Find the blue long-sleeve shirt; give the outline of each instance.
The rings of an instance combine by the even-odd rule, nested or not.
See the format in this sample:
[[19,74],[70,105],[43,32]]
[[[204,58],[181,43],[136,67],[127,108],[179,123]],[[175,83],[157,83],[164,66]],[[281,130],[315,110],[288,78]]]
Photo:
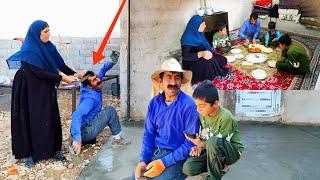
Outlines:
[[[81,86],[80,90],[80,94],[79,105],[75,112],[72,115],[71,130],[71,134],[74,140],[80,142],[81,142],[81,127],[84,126],[92,121],[101,110],[102,108],[102,93],[101,89],[94,89],[89,87],[85,87]],[[112,63],[108,60],[107,59],[105,63],[100,70],[97,75],[98,78],[102,79],[108,70],[112,68],[113,67],[113,63]]]
[[239,31],[239,34],[238,34],[240,38],[244,40],[245,39],[249,38],[250,40],[249,36],[254,37],[252,38],[257,39],[259,35],[260,29],[260,23],[257,19],[257,21],[254,25],[250,23],[250,19],[249,19],[245,21]]
[[200,121],[199,120],[199,116],[193,99],[181,91],[171,105],[167,105],[165,102],[165,97],[164,93],[160,94],[152,99],[149,104],[148,109],[147,116],[145,121],[142,148],[140,156],[140,162],[149,163],[153,155],[154,151],[157,147],[160,148],[173,150],[172,152],[161,159],[166,167],[170,166],[177,163],[179,161],[185,160],[188,158],[190,150],[194,146],[193,143],[187,140],[184,135],[184,131],[191,134],[195,134],[198,133]]
[[[269,44],[270,43],[268,42],[273,40],[273,37],[269,37],[272,36],[268,30],[265,35],[265,44]],[[274,38],[278,41],[279,40],[281,36],[281,32],[277,31],[275,31],[275,37]]]

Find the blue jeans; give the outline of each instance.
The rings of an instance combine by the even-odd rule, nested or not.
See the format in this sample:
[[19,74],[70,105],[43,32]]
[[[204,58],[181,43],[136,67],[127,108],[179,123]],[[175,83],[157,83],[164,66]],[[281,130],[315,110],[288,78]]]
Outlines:
[[[182,169],[184,162],[185,161],[180,161],[175,164],[168,167],[158,176],[154,178],[149,178],[147,179],[154,180],[184,180],[186,177],[187,176],[183,174]],[[155,160],[160,159],[169,154],[173,151],[172,150],[164,149],[157,148],[154,152],[154,156],[150,159]],[[130,178],[133,180],[135,179],[135,175],[133,172],[133,176]]]
[[102,132],[104,128],[108,125],[111,131],[112,135],[116,135],[121,132],[121,127],[119,119],[117,113],[113,107],[111,106],[107,106],[109,107],[105,107],[102,111],[98,113],[94,120],[81,128],[81,137],[83,142],[85,142],[93,140],[96,136]]

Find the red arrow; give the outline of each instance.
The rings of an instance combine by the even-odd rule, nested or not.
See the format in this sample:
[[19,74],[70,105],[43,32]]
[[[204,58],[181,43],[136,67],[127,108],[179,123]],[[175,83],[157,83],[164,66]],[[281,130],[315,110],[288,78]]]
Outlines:
[[96,64],[104,58],[104,57],[102,53],[105,48],[108,41],[110,37],[116,23],[119,17],[126,2],[126,0],[123,0],[123,1],[116,15],[113,20],[111,25],[108,30],[97,52],[95,51],[93,51],[93,64]]

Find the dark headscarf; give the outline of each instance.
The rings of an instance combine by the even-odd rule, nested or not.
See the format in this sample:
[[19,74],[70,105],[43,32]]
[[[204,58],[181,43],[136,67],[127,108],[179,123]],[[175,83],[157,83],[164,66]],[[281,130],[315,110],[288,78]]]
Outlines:
[[35,66],[53,73],[58,74],[58,68],[62,66],[64,62],[62,58],[58,52],[55,46],[49,41],[45,43],[40,40],[40,35],[42,30],[49,26],[45,21],[39,20],[35,20],[30,26],[24,41],[21,47],[20,51],[19,51],[7,59],[9,65],[10,59],[15,60],[19,60],[23,62],[26,62]]
[[204,46],[205,49],[211,51],[212,49],[212,48],[205,37],[204,32],[199,32],[198,30],[200,26],[204,19],[200,16],[199,15],[195,15],[190,19],[184,32],[181,39],[181,45],[200,46]]

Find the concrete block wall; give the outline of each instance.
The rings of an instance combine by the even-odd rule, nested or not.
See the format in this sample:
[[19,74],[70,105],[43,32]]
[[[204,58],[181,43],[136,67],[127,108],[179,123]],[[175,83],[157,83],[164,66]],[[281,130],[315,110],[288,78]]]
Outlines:
[[[91,70],[97,72],[100,68],[104,61],[103,59],[99,64],[93,66],[92,59],[92,51],[97,50],[102,40],[101,36],[97,38],[73,37],[51,37],[50,41],[55,44],[59,52],[67,65],[76,71],[85,70]],[[19,50],[21,46],[21,42],[13,40],[0,39],[0,75],[6,75],[12,80],[16,71],[17,70],[9,70],[5,61],[9,56],[13,54]],[[103,53],[108,59],[110,55],[113,49],[114,50],[120,51],[120,38],[111,38],[108,43],[106,48]],[[119,75],[119,62],[106,74],[115,75]]]

